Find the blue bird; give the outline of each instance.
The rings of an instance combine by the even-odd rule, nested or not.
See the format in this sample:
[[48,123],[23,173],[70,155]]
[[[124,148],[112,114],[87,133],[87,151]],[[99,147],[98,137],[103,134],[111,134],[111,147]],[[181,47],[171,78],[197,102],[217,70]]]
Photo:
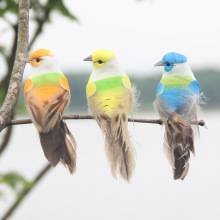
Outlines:
[[189,168],[190,151],[195,155],[194,140],[195,132],[198,131],[197,116],[199,110],[200,94],[200,86],[189,66],[186,56],[173,52],[164,55],[162,60],[155,64],[155,66],[164,66],[163,75],[158,85],[156,93],[156,98],[154,102],[154,108],[159,114],[162,121],[165,126],[164,146],[164,151],[173,171],[174,179],[184,179],[188,172]]

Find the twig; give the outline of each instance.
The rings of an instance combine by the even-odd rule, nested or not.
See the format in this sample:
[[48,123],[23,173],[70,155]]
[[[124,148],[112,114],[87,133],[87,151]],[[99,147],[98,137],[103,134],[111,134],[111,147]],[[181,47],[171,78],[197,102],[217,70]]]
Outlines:
[[13,212],[17,207],[23,200],[28,194],[36,185],[46,173],[50,170],[51,166],[50,164],[47,164],[39,173],[34,180],[33,179],[32,186],[29,188],[24,190],[21,194],[8,210],[2,218],[1,220],[5,220],[8,219],[8,218]]
[[[135,119],[128,118],[129,123],[130,122],[144,123],[148,123],[161,125],[163,124],[161,120],[159,119],[141,119],[133,118]],[[94,117],[90,115],[69,115],[67,116],[63,116],[63,118],[61,119],[68,120],[79,120],[88,119],[86,120],[94,119]],[[11,120],[5,127],[15,125],[30,124],[32,123],[31,119],[24,119],[22,120]],[[201,126],[205,126],[205,122],[202,120],[199,121],[194,123]]]
[[3,153],[6,148],[8,143],[10,139],[10,137],[12,133],[12,128],[14,127],[11,126],[9,127],[8,127],[4,135],[4,137],[2,143],[0,145],[0,155]]
[[38,20],[37,23],[38,25],[34,35],[30,41],[28,48],[29,51],[30,49],[35,41],[36,41],[37,38],[42,31],[44,23],[48,20],[49,16],[51,11],[50,8],[47,8],[45,11],[44,18]]
[[23,75],[24,68],[26,63],[23,59],[26,58],[27,54],[28,42],[28,36],[29,36],[28,32],[29,10],[29,1],[25,0],[20,0],[19,3],[18,27],[18,36],[17,47],[16,56],[11,76],[10,82],[6,96],[3,104],[0,110],[0,132],[5,128],[6,124],[10,122],[11,120],[13,110],[17,102],[19,92]]

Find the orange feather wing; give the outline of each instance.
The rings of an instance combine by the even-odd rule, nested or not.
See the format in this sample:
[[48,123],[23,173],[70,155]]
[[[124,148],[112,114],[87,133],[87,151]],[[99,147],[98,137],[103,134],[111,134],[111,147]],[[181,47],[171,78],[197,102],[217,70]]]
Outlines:
[[56,122],[60,119],[64,109],[69,102],[71,97],[68,83],[67,79],[65,80],[66,77],[60,77],[60,86],[51,86],[36,88],[32,85],[33,81],[28,79],[26,82],[26,85],[24,89],[24,93],[27,110],[33,122],[37,128],[39,132],[47,132],[51,130],[55,126]]

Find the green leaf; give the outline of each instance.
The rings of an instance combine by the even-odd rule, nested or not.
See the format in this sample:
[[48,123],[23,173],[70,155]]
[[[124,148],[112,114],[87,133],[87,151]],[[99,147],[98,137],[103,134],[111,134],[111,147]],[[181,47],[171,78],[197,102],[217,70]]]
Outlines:
[[63,0],[50,0],[49,2],[48,0],[47,7],[48,7],[52,10],[56,10],[60,12],[63,15],[69,18],[69,19],[76,20],[78,19],[75,17],[76,16],[72,14],[65,5],[64,6]]
[[6,14],[4,13],[10,12],[17,15],[18,13],[19,3],[18,5],[18,0],[1,0],[0,5],[0,17],[2,17]]
[[40,3],[40,1],[38,0],[32,0],[31,3],[32,9],[31,9],[34,13],[33,12],[33,17],[32,19],[36,21],[39,20],[40,20],[44,17],[46,8],[44,4]]
[[32,182],[27,181],[21,174],[14,172],[9,172],[5,174],[0,174],[0,184],[5,184],[11,188],[17,195],[18,196],[19,196],[21,192],[30,188],[33,186]]
[[7,0],[7,11],[9,11],[17,15],[18,13],[19,6],[18,1],[14,0]]

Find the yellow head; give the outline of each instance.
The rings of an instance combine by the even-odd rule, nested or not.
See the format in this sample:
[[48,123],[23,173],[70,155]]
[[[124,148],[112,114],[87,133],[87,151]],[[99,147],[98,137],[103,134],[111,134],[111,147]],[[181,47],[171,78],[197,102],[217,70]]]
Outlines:
[[84,59],[84,61],[92,61],[93,63],[94,68],[89,79],[90,82],[103,79],[110,77],[119,76],[124,76],[125,74],[121,67],[120,66],[114,51],[112,50],[98,50],[94,52],[90,56]]
[[30,56],[30,60],[31,64],[33,67],[37,67],[42,63],[44,59],[43,57],[52,56],[53,54],[53,52],[49,50],[45,49],[41,49],[34,51]]
[[105,66],[107,62],[113,59],[114,57],[115,59],[115,52],[112,50],[108,50],[100,49],[102,50],[98,50],[92,53],[92,55],[84,59],[84,61],[92,61],[95,68],[101,68]]

